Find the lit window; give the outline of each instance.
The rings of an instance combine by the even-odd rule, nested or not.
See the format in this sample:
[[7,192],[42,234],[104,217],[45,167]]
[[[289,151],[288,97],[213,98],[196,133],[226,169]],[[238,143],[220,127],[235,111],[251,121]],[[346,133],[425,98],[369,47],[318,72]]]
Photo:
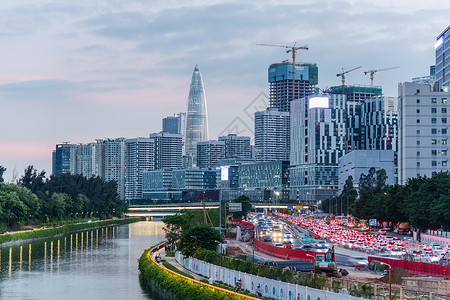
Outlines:
[[444,157],[445,156],[447,155],[447,150],[442,150],[441,153]]
[[447,145],[447,139],[444,139],[440,142],[442,142],[442,145]]
[[447,98],[443,98],[441,99],[443,104],[446,104],[447,102]]
[[432,145],[437,144],[437,140],[436,139],[432,139],[431,142]]
[[431,98],[431,102],[433,103],[437,103],[437,98]]
[[442,161],[442,166],[447,166],[447,161]]

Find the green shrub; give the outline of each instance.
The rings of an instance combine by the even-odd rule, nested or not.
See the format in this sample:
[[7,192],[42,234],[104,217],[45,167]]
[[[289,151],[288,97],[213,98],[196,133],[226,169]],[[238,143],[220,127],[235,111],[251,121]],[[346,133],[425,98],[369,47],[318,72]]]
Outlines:
[[200,284],[190,280],[182,278],[169,272],[153,262],[149,257],[150,248],[144,252],[139,260],[140,279],[144,286],[147,287],[153,283],[157,283],[158,287],[171,294],[175,299],[186,299],[197,300],[208,299],[229,300],[240,299],[241,297],[235,295],[231,295]]

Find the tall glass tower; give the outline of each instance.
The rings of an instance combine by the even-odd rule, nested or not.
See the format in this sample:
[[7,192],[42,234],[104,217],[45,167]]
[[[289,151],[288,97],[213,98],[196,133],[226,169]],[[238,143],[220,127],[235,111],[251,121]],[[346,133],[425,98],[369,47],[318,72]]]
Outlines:
[[208,127],[207,112],[205,92],[203,86],[203,81],[198,67],[196,64],[192,77],[189,94],[187,107],[186,122],[185,152],[187,156],[191,156],[194,162],[196,161],[197,142],[208,140]]

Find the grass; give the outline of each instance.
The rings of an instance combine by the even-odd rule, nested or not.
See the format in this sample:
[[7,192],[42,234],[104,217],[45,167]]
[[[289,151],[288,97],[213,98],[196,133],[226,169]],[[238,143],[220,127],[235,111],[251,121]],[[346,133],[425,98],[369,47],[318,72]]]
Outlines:
[[162,261],[163,266],[164,266],[168,269],[179,274],[189,278],[194,279],[194,277],[193,276],[182,271],[178,269],[172,265],[168,262],[166,261]]

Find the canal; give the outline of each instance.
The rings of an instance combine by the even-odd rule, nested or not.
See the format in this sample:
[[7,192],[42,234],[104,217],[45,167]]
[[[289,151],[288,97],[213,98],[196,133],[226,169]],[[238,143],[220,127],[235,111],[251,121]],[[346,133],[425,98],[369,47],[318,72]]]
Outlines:
[[158,298],[148,294],[140,286],[138,276],[138,260],[145,249],[160,242],[164,239],[163,222],[139,222],[132,224],[89,230],[48,239],[9,247],[0,247],[1,268],[0,281],[0,299],[150,299]]

